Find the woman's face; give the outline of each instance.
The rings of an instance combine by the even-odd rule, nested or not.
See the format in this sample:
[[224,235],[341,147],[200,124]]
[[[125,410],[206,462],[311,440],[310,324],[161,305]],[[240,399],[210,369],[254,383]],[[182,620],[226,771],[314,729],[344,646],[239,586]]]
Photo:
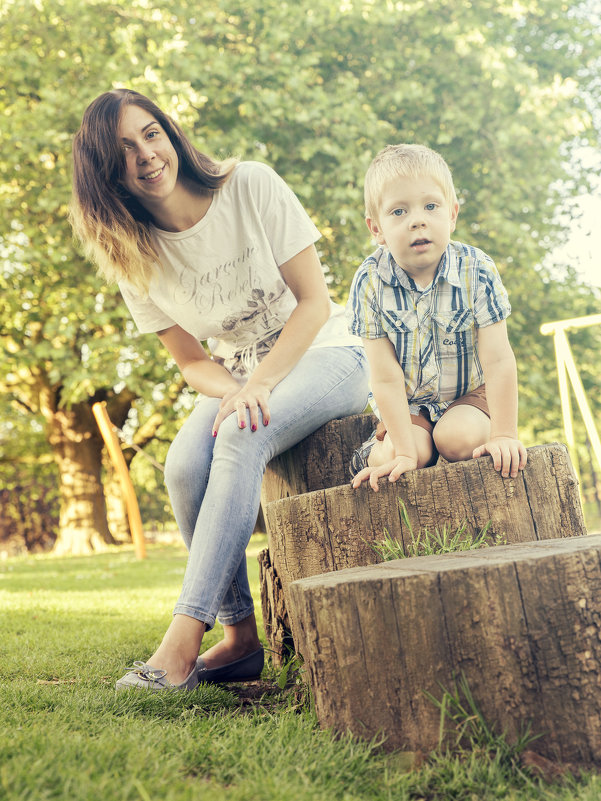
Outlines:
[[117,132],[118,140],[124,151],[126,165],[122,183],[127,190],[151,213],[165,202],[177,185],[179,164],[177,154],[166,132],[154,117],[139,106],[130,104],[123,108]]

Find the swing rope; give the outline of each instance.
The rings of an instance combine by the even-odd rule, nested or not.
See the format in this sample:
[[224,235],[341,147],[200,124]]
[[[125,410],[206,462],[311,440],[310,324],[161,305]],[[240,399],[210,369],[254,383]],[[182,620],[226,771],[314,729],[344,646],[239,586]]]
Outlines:
[[135,443],[128,441],[122,430],[113,424],[113,427],[119,438],[126,446],[134,449],[137,453],[141,453],[153,466],[161,472],[164,473],[164,466],[159,463],[142,448]]

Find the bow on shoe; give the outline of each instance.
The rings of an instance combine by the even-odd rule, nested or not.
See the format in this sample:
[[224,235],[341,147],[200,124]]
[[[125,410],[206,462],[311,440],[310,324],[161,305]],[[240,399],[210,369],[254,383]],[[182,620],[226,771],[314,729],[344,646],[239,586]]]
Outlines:
[[133,664],[129,670],[137,675],[144,680],[150,682],[154,682],[159,681],[165,677],[168,671],[161,669],[156,669],[147,664],[142,661],[134,661]]

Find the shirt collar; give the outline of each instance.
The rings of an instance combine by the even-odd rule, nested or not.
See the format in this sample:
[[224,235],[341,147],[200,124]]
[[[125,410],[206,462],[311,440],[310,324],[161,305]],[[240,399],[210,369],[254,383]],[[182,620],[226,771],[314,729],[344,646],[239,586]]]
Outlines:
[[460,277],[460,257],[453,241],[451,241],[442,256],[437,275],[436,280],[443,279],[453,286],[461,287],[462,283]]
[[[414,288],[408,276],[397,264],[387,248],[381,246],[379,254],[376,254],[376,270],[381,280],[392,287],[400,286],[410,290]],[[434,282],[444,279],[449,283],[460,288],[461,284],[459,273],[459,256],[452,240],[443,253]]]

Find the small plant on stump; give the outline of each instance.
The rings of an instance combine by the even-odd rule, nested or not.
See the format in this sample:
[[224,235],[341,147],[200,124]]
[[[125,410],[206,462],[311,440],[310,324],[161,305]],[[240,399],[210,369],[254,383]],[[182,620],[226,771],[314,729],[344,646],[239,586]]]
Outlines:
[[437,555],[454,552],[472,550],[504,543],[503,535],[498,535],[491,541],[489,536],[490,520],[477,535],[466,532],[467,520],[454,530],[447,523],[431,532],[426,527],[415,533],[411,524],[406,507],[401,498],[398,502],[403,521],[409,532],[411,540],[408,546],[404,546],[399,540],[391,537],[385,528],[384,533],[384,538],[372,546],[383,561],[429,555]]

